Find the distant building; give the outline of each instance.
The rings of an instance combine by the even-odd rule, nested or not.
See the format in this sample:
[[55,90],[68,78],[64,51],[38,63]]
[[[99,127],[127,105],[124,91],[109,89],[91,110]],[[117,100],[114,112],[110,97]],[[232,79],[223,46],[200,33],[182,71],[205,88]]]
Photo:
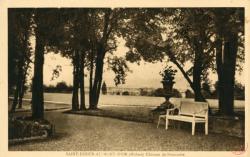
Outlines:
[[140,89],[136,88],[127,88],[111,87],[107,87],[107,94],[114,95],[130,95],[139,96],[140,94]]

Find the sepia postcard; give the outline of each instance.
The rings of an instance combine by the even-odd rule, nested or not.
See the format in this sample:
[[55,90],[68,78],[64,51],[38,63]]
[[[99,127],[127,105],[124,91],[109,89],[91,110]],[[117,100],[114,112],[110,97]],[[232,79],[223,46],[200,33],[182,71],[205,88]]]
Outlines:
[[0,114],[1,123],[0,140],[0,156],[57,156],[80,157],[95,156],[142,157],[223,156],[227,157],[240,156],[244,157],[249,156],[249,68],[249,32],[250,0],[157,0],[153,1],[141,0],[106,0],[102,1],[58,0],[33,1],[29,0],[0,0],[0,60],[0,92],[1,97]]

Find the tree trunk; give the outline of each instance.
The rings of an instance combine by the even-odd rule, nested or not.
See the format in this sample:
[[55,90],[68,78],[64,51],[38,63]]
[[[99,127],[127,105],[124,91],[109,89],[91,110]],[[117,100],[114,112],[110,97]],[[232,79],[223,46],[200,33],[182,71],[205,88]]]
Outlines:
[[22,107],[22,101],[24,94],[25,90],[24,92],[25,88],[24,90],[25,86],[26,74],[28,72],[25,71],[22,77],[22,81],[21,82],[19,95],[18,102],[18,108],[21,109]]
[[[27,75],[30,62],[30,60],[29,56],[31,52],[30,53],[29,46],[29,31],[30,21],[27,26],[26,24],[26,29],[24,33],[23,46],[22,44],[23,54],[21,61],[22,59],[22,72],[20,88],[19,96],[18,107],[20,110],[22,107],[22,101],[24,94],[25,90],[26,76]],[[30,13],[29,17],[29,19],[31,15]]]
[[95,75],[94,82],[92,90],[92,94],[91,99],[92,97],[92,103],[90,107],[90,109],[97,109],[98,100],[99,98],[98,93],[98,89],[101,79],[101,67],[102,69],[101,64],[101,60],[98,56],[97,58],[96,64]]
[[[11,113],[15,112],[16,107],[18,102],[18,98],[19,92],[18,94],[19,90],[16,88],[18,87],[16,84],[16,87],[13,101],[10,111]],[[17,80],[17,82],[18,82],[18,81]]]
[[40,31],[37,31],[36,38],[35,54],[34,69],[34,73],[32,85],[32,117],[36,119],[43,119],[44,115],[44,105],[43,84],[43,73],[44,55],[44,48],[45,44],[44,40],[41,36],[39,32]]
[[223,111],[223,104],[226,104],[224,103],[225,97],[224,99],[223,84],[224,84],[223,81],[224,80],[223,77],[222,57],[222,45],[223,47],[222,41],[221,39],[217,39],[216,44],[216,63],[217,69],[216,67],[218,77],[217,92],[218,96],[219,108],[219,112]]
[[89,107],[90,109],[92,105],[93,107],[93,97],[92,99],[93,94],[92,90],[93,86],[93,75],[94,61],[94,53],[92,48],[91,52],[90,61],[90,69],[89,84]]
[[21,89],[22,78],[23,72],[23,62],[24,58],[22,57],[20,57],[18,63],[17,67],[18,69],[18,73],[16,81],[16,87],[15,91],[14,98],[11,109],[11,112],[15,112],[16,106],[17,106]]
[[104,50],[101,48],[100,47],[96,60],[96,64],[95,75],[94,82],[92,90],[92,97],[91,95],[93,103],[90,107],[90,109],[97,109],[97,107],[99,99],[100,92],[102,81],[103,70],[103,66],[104,62],[103,63],[104,55]]
[[23,45],[21,46],[22,50],[22,55],[17,59],[19,59],[18,64],[18,74],[16,82],[16,89],[12,106],[11,111],[12,112],[14,112],[16,108],[16,107],[18,103],[18,108],[21,109],[22,107],[22,101],[24,93],[24,88],[26,80],[27,71],[29,66],[29,62],[31,62],[24,56],[26,56],[29,50],[28,49],[28,30],[26,30],[25,34],[25,38],[23,40]]
[[234,113],[233,108],[234,110],[234,94],[235,76],[236,60],[238,45],[238,38],[236,33],[231,33],[227,40],[224,43],[224,49],[222,49],[222,45],[223,45],[222,41],[218,41],[217,51],[216,60],[217,66],[218,80],[218,84],[219,104],[219,113],[223,115],[232,116]]
[[201,93],[201,74],[199,68],[201,67],[195,67],[198,65],[194,64],[193,75],[193,86],[195,97],[195,101],[205,101],[205,100]]
[[[197,101],[206,101],[203,96],[199,89],[200,88],[195,87],[196,82],[195,83],[191,81],[191,80],[183,68],[176,60],[172,59],[171,62],[173,62],[181,72],[184,77],[187,81],[197,97],[198,98],[194,100]],[[200,79],[195,78],[194,80],[198,80]],[[197,99],[199,98],[204,98],[202,99]],[[194,77],[196,77],[198,76],[195,74],[193,74],[197,76]],[[200,81],[197,81],[198,82]]]
[[27,64],[25,68],[24,69],[24,73],[22,77],[22,81],[21,86],[19,97],[18,107],[19,109],[22,108],[22,102],[25,91],[25,86],[27,74],[28,73],[29,63],[29,61],[27,61],[28,63],[25,64]]
[[103,64],[102,62],[102,67],[100,68],[101,72],[101,76],[100,76],[97,88],[97,92],[95,104],[96,107],[96,109],[99,101],[100,94],[102,82],[103,68]]
[[[94,82],[91,95],[92,103],[90,107],[90,109],[97,109],[101,87],[102,83],[103,67],[104,62],[103,62],[105,55],[106,51],[105,50],[108,39],[111,32],[112,28],[109,27],[110,22],[110,19],[111,9],[108,9],[105,13],[104,18],[104,22],[103,35],[100,41],[96,44],[97,48],[97,52],[96,63],[95,75]],[[109,28],[109,31],[108,29]]]
[[202,43],[197,39],[196,43],[195,44],[195,51],[194,49],[195,56],[194,60],[193,75],[193,88],[195,96],[195,101],[200,101],[204,102],[205,100],[201,92],[201,83],[202,67],[202,58],[203,52]]
[[84,60],[85,56],[84,53],[85,53],[84,51],[81,55],[80,60],[80,70],[79,74],[80,88],[80,110],[84,110],[86,109],[85,102],[85,96],[84,81]]
[[79,82],[79,55],[78,51],[73,52],[75,53],[73,57],[73,89],[72,93],[73,91],[72,96],[72,110],[75,111],[79,109],[79,100],[78,96]]

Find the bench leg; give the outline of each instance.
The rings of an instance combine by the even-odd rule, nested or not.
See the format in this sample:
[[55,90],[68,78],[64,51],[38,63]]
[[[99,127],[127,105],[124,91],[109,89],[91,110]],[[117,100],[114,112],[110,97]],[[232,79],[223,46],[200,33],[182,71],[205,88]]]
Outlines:
[[195,133],[195,122],[192,122],[192,135],[196,134]]
[[208,122],[206,122],[205,125],[205,135],[208,135]]
[[169,121],[166,117],[166,131],[168,129],[168,125]]

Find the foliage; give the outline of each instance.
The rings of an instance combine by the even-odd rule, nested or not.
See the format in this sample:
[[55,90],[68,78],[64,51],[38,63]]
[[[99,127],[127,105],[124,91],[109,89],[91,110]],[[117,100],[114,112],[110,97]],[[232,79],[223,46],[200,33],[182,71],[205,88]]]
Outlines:
[[[206,9],[157,9],[159,10],[151,9],[143,9],[139,11],[138,16],[132,16],[131,22],[126,25],[127,32],[131,32],[123,35],[123,36],[126,41],[126,46],[130,49],[126,56],[131,62],[138,62],[141,58],[145,61],[154,63],[155,62],[164,60],[165,56],[177,66],[196,94],[196,98],[202,99],[202,95],[200,93],[200,85],[202,77],[207,78],[207,70],[209,66],[207,64],[212,63],[208,60],[214,58],[209,56],[211,51],[209,48],[210,44],[210,32],[206,30],[211,26],[207,23],[211,21],[206,13]],[[184,68],[185,64],[189,63],[193,63],[193,67],[186,71]],[[190,73],[193,77],[193,82],[190,77]],[[208,56],[204,55],[208,53]]]
[[[59,53],[63,56],[71,59],[75,68],[74,77],[83,76],[84,66],[90,70],[90,105],[93,109],[97,108],[102,82],[103,69],[105,61],[109,64],[109,68],[115,72],[115,76],[114,81],[116,85],[125,83],[126,74],[129,70],[126,61],[135,62],[139,64],[140,60],[153,63],[167,59],[176,65],[190,85],[196,94],[201,92],[201,82],[207,79],[209,68],[216,69],[215,64],[215,52],[214,50],[217,45],[217,39],[230,39],[230,34],[237,32],[237,37],[239,46],[237,56],[237,64],[244,61],[244,9],[234,8],[221,9],[199,8],[164,8],[160,9],[138,8],[117,8],[113,9],[109,8],[81,8],[77,9],[63,8],[41,8],[35,9],[31,19],[32,24],[27,27],[34,30],[36,38],[36,54],[35,58],[39,61],[35,65],[33,93],[34,99],[33,103],[38,105],[38,109],[43,109],[43,104],[39,105],[43,99],[42,88],[43,82],[42,80],[43,74],[42,70],[44,61],[43,54],[52,51]],[[16,21],[17,25],[11,25],[15,23],[14,17],[11,21],[9,40],[14,42],[9,42],[10,53],[9,64],[9,74],[14,81],[17,72],[16,65],[17,55],[13,55],[12,52],[19,53],[20,47],[24,45],[21,41],[23,27],[15,27],[23,23],[28,24],[29,20],[23,16]],[[119,38],[123,38],[126,42],[125,46],[129,49],[124,58],[115,56],[114,52],[117,48]],[[173,81],[174,75],[169,69],[165,69],[166,71],[162,73],[163,80],[169,80]],[[53,79],[59,76],[60,66],[53,71]],[[189,69],[184,69],[185,65],[193,63],[193,66]],[[73,84],[78,85],[84,81],[80,79]],[[10,79],[9,89],[13,88],[12,80]],[[209,89],[206,85],[202,87],[208,93]],[[189,77],[193,76],[193,80]]]
[[162,88],[158,88],[154,91],[153,95],[159,97],[161,97],[165,95],[165,90]]
[[203,82],[202,85],[202,89],[207,92],[210,93],[211,93],[211,87],[209,86],[211,86],[209,82]]
[[234,93],[235,99],[240,100],[245,100],[245,86],[238,82],[236,82],[235,85],[234,89]]
[[[244,24],[244,12],[242,8],[218,8],[214,9],[208,8],[175,8],[171,9],[167,8],[168,9],[158,9],[156,12],[155,9],[142,9],[132,17],[130,21],[124,26],[127,33],[123,34],[124,38],[126,41],[126,46],[130,49],[126,56],[129,61],[138,63],[142,59],[148,62],[162,61],[165,56],[178,67],[180,71],[188,82],[195,93],[195,100],[200,101],[204,101],[204,96],[202,96],[201,87],[202,81],[208,80],[208,69],[216,69],[215,63],[216,63],[215,57],[216,55],[215,50],[217,43],[216,38],[224,34],[227,41],[230,37],[230,31],[238,32],[238,43],[239,45],[236,62],[237,68],[241,69],[242,65],[238,65],[244,62]],[[186,64],[189,64],[193,62],[193,66],[186,70],[184,68]],[[192,75],[193,79],[190,78]]]
[[161,16],[158,15],[160,15],[161,9],[151,9],[142,8],[138,9],[126,9],[132,14],[129,14],[127,22],[125,22],[121,29],[121,36],[125,39],[126,43],[125,46],[129,48],[129,50],[126,55],[126,59],[131,62],[135,62],[140,63],[138,62],[142,59],[148,62],[154,62],[161,61],[165,58],[164,57],[165,54],[160,50],[157,47],[161,42],[163,40],[161,35],[162,29],[160,26],[161,24]]
[[51,85],[47,86],[45,85],[43,86],[44,90],[44,92],[53,93],[68,93],[72,92],[73,87],[66,84],[66,82],[62,81],[63,82],[58,82],[56,85],[56,86]]
[[174,78],[176,74],[177,70],[175,70],[171,67],[173,66],[167,66],[159,73],[162,77],[162,81],[165,82],[171,83],[175,83],[174,80]]
[[130,95],[128,91],[124,91],[123,93],[122,91],[122,95],[128,96],[129,95]]
[[57,65],[56,68],[53,69],[52,74],[51,80],[54,80],[60,76],[60,72],[62,72],[62,66],[61,65]]
[[125,59],[121,57],[117,57],[115,56],[112,58],[108,58],[108,66],[109,66],[108,68],[112,70],[115,74],[115,76],[114,81],[116,86],[120,84],[124,84],[125,83],[125,79],[127,75],[127,74],[125,73],[130,71]]
[[[166,90],[165,90],[162,88],[157,88],[157,89],[153,91],[153,95],[151,96],[164,97],[166,94]],[[172,91],[173,95],[173,97],[179,98],[183,97],[182,96],[179,90],[174,88]]]
[[61,81],[63,82],[58,82],[56,86],[57,89],[64,89],[68,88],[67,84],[65,83],[67,82]]
[[224,39],[228,40],[228,37],[229,39],[231,33],[237,33],[238,39],[238,44],[236,60],[236,70],[240,72],[242,72],[244,63],[245,61],[245,49],[244,40],[245,42],[244,31],[245,13],[243,8],[226,8],[224,9],[212,9],[211,11],[211,15],[214,21],[213,30],[216,35],[217,40],[218,39]]
[[142,88],[140,90],[140,96],[148,96],[149,94],[150,93]]
[[173,92],[173,97],[180,98],[182,98],[182,95],[178,89],[174,88],[172,92]]
[[209,86],[211,86],[209,82],[207,81],[206,81],[202,83],[202,93],[205,98],[212,98],[212,96],[211,87]]
[[194,98],[194,93],[190,90],[188,88],[185,92],[185,97],[188,98]]
[[39,120],[33,120],[29,117],[12,117],[10,116],[8,120],[9,128],[8,127],[9,134],[8,132],[9,139],[16,139],[33,137],[42,136],[44,135],[44,131],[46,131],[50,137],[51,134],[52,136],[53,129],[52,125],[46,120],[45,119]]
[[[209,84],[203,85],[203,86],[209,86],[204,88],[204,87],[203,88],[204,96],[209,99],[218,99],[218,81],[216,81],[214,85],[214,90],[211,90],[211,85]],[[245,100],[245,89],[244,85],[240,84],[242,83],[236,82],[234,88],[234,99],[237,100]],[[205,90],[208,89],[210,90]]]
[[166,21],[171,24],[170,28],[166,28],[166,33],[169,32],[167,35],[167,41],[170,41],[171,46],[174,50],[175,54],[175,58],[178,58],[179,63],[183,64],[188,61],[195,62],[196,57],[195,52],[200,43],[202,47],[201,52],[196,52],[201,56],[201,60],[205,69],[210,66],[205,64],[210,64],[211,58],[212,60],[213,53],[211,53],[213,49],[210,49],[212,45],[210,39],[212,35],[211,28],[212,27],[211,20],[212,20],[209,14],[209,9],[205,8],[184,8],[182,9],[176,9],[174,12]]

